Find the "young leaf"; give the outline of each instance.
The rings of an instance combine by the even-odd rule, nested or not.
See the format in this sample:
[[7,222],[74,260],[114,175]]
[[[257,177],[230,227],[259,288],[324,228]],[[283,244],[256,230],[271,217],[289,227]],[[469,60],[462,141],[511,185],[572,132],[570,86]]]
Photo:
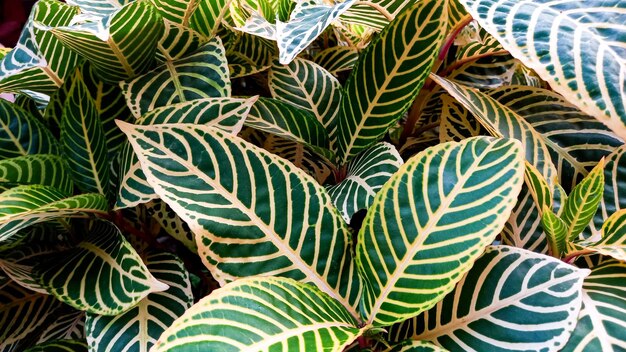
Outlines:
[[433,341],[438,345],[451,351],[559,351],[567,341],[577,321],[583,297],[582,287],[584,278],[589,274],[588,270],[576,268],[554,258],[512,247],[496,246],[488,249],[459,283],[457,287],[431,310],[392,329],[390,333],[393,339],[413,338]]
[[515,203],[523,182],[523,156],[520,144],[513,140],[494,139],[490,137],[474,137],[459,143],[449,142],[430,148],[410,159],[380,190],[368,212],[358,236],[356,251],[357,266],[366,283],[361,302],[362,312],[367,321],[375,326],[385,326],[404,320],[430,308],[452,289],[483,251],[500,232]]
[[31,185],[35,184],[49,186],[53,187],[67,194],[73,194],[73,185],[68,164],[65,158],[57,155],[45,154],[37,154],[1,160],[0,163],[0,184],[27,185]]
[[503,244],[525,249],[538,253],[549,254],[549,243],[544,233],[541,223],[542,216],[532,193],[524,183],[517,202],[502,232],[502,242]]
[[310,285],[283,278],[253,278],[239,280],[217,290],[196,304],[170,326],[160,337],[153,350],[156,352],[167,351],[171,352],[186,351],[190,349],[201,351],[290,351],[295,349],[304,352],[329,351],[340,352],[354,340],[360,333],[357,323],[344,307],[325,293]]
[[90,313],[106,315],[114,315],[127,311],[150,293],[164,291],[168,289],[167,285],[156,280],[150,273],[139,256],[114,225],[106,222],[101,221],[95,223],[86,240],[82,241],[74,248],[51,255],[34,268],[34,275],[39,278],[41,284],[49,293],[65,303],[77,309],[86,311]]
[[[133,352],[148,351],[163,332],[167,328],[193,304],[193,297],[188,273],[180,259],[170,253],[155,253],[147,255],[146,262],[147,267],[153,276],[170,287],[164,292],[151,293],[132,308],[124,313],[113,316],[106,316],[87,313],[85,326],[87,334],[87,341],[92,351],[118,351]],[[125,333],[130,330],[134,332],[130,337]]]
[[3,99],[0,99],[0,158],[5,159],[23,156],[31,154],[60,154],[60,150],[58,143],[48,129],[31,114],[19,107]]
[[541,219],[541,223],[549,244],[552,255],[557,258],[560,258],[562,254],[566,251],[567,237],[567,224],[553,212],[551,208],[544,206]]
[[443,40],[447,21],[444,1],[428,0],[416,2],[409,6],[376,37],[363,53],[345,86],[345,91],[340,104],[340,111],[338,119],[338,149],[340,164],[344,163],[379,140],[395,122],[400,119],[412,103],[427,77]]
[[609,256],[621,261],[626,261],[626,209],[622,209],[617,211],[607,219],[602,228],[602,238],[596,242],[585,241],[575,243],[574,247],[581,249],[589,249],[606,256]]
[[333,206],[330,198],[322,186],[303,172],[284,160],[210,126],[194,125],[166,125],[136,126],[120,123],[120,128],[126,133],[138,156],[147,179],[157,193],[190,227],[195,234],[201,259],[221,284],[237,278],[256,275],[284,276],[312,283],[347,307],[355,307],[360,291],[360,285],[349,254],[350,235],[347,226]]
[[603,196],[604,182],[604,158],[597,165],[571,192],[564,205],[564,210],[561,217],[567,225],[567,237],[568,241],[574,241],[588,224],[593,217]]
[[551,87],[582,110],[602,121],[621,137],[626,139],[626,96],[622,94],[626,69],[621,44],[623,40],[623,12],[626,8],[626,4],[619,0],[596,0],[560,2],[555,1],[509,0],[459,0],[473,17],[510,52],[539,74],[541,78],[549,82]]

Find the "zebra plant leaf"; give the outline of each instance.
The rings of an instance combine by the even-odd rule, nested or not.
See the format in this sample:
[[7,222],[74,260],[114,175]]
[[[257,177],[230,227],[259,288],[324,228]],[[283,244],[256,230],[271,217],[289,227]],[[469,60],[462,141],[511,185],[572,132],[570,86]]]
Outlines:
[[199,33],[191,29],[178,24],[167,21],[164,21],[164,33],[157,43],[157,50],[156,55],[159,62],[175,61],[196,50],[207,42],[207,38],[204,37]]
[[549,82],[552,88],[589,115],[594,116],[611,128],[620,137],[626,140],[626,98],[623,92],[626,64],[623,59],[623,12],[626,8],[626,4],[619,0],[601,1],[597,0],[560,2],[549,0],[538,1],[524,0],[520,1],[506,0],[460,0],[470,14],[512,54],[538,73],[541,78]]
[[441,97],[441,108],[439,136],[440,142],[456,141],[460,141],[467,138],[482,135],[490,135],[474,117],[459,103],[454,98],[444,93]]
[[328,48],[320,52],[313,57],[313,61],[322,67],[330,73],[336,75],[340,72],[351,70],[358,60],[358,52],[355,48],[340,46],[336,46],[334,47]]
[[108,207],[107,200],[100,194],[84,194],[70,197],[58,190],[49,186],[33,185],[15,187],[0,194],[0,242],[8,239],[20,230],[28,226],[57,218],[84,217],[88,214],[106,214]]
[[423,341],[409,340],[394,346],[384,352],[448,352],[447,350],[429,342]]
[[64,105],[61,123],[61,143],[69,164],[72,176],[77,188],[84,192],[91,192],[109,195],[109,162],[106,138],[100,117],[93,101],[82,80],[76,79],[69,91],[68,98]]
[[606,158],[606,164],[604,170],[604,176],[605,182],[602,199],[599,208],[594,217],[592,224],[594,234],[599,232],[605,221],[614,213],[620,209],[626,209],[626,145],[618,148]]
[[[332,204],[331,200],[322,186],[296,167],[280,158],[210,126],[192,125],[165,125],[137,126],[121,123],[120,128],[126,133],[138,156],[147,179],[159,196],[188,224],[195,235],[200,257],[216,278],[222,284],[237,278],[256,275],[283,276],[312,283],[353,311],[360,293],[360,285],[349,253],[350,235],[347,226]],[[288,204],[298,204],[297,210]],[[232,250],[234,243],[238,250]]]
[[39,344],[56,340],[84,340],[85,338],[84,328],[85,316],[85,312],[77,310],[66,305],[63,305],[53,312],[54,319],[39,336],[37,343]]
[[403,161],[393,145],[385,142],[382,142],[373,146],[360,154],[347,165],[347,174],[345,179],[339,183],[328,188],[328,192],[337,208],[340,212],[346,222],[350,222],[350,220],[356,212],[362,209],[367,209],[372,203],[376,194],[393,174],[401,167]]
[[59,246],[43,246],[36,243],[29,243],[29,246],[20,246],[6,253],[0,261],[0,267],[8,277],[20,285],[32,291],[45,294],[49,294],[47,292],[38,281],[37,278],[33,273],[33,269],[36,264],[46,259],[47,256],[63,248]]
[[268,135],[262,145],[264,149],[289,161],[296,166],[301,169],[314,178],[318,183],[323,185],[327,179],[331,174],[333,166],[327,159],[320,157],[302,144],[295,142],[273,135]]
[[552,190],[548,183],[541,173],[532,164],[525,160],[525,172],[524,174],[525,182],[537,206],[537,208],[542,210],[546,208],[551,209],[553,208],[553,199]]
[[104,16],[109,15],[117,11],[125,5],[126,5],[136,0],[109,0],[105,1],[93,0],[66,0],[67,3],[73,5],[80,7],[81,12],[95,15],[100,16]]
[[[175,123],[187,123],[211,125],[233,134],[239,133],[248,114],[257,97],[253,97],[248,99],[228,98],[205,98],[171,105],[154,109],[139,118],[136,122],[143,125]],[[135,206],[149,201],[158,197],[147,181],[137,158],[130,145],[126,143],[121,152],[120,174],[122,176],[115,207],[119,209]]]
[[26,350],[25,352],[87,352],[88,348],[87,344],[83,341],[75,340],[59,340],[55,341],[52,341],[39,344]]
[[[169,326],[193,304],[193,298],[189,276],[180,259],[170,253],[153,253],[146,256],[146,266],[154,277],[169,286],[168,290],[161,292],[151,293],[132,308],[124,313],[113,316],[106,316],[87,313],[85,328],[87,335],[87,341],[92,351],[148,351],[167,327]],[[131,339],[124,333],[129,330],[133,331]]]
[[164,27],[162,18],[153,6],[143,1],[134,1],[114,12],[93,22],[87,22],[64,27],[47,28],[59,41],[91,62],[94,69],[102,80],[115,84],[121,80],[132,78],[146,71],[153,62],[157,42],[162,34]]
[[549,207],[545,206],[541,216],[541,223],[550,247],[551,254],[558,258],[567,250],[567,224],[550,209]]
[[586,241],[575,243],[574,246],[581,249],[589,249],[606,256],[609,256],[621,261],[626,262],[626,209],[623,209],[616,212],[607,219],[602,228],[602,238],[598,241],[594,242]]
[[366,283],[361,302],[362,314],[373,326],[386,326],[404,320],[430,308],[452,289],[483,251],[501,231],[515,203],[523,182],[523,154],[519,143],[512,140],[494,139],[490,137],[474,137],[458,143],[448,142],[428,149],[411,158],[380,190],[368,212],[358,236],[356,251],[357,266]]
[[191,15],[189,19],[189,27],[207,37],[212,37],[216,34],[221,23],[228,11],[228,5],[232,2],[228,0],[198,0],[196,8]]
[[563,347],[562,352],[585,351],[599,351],[616,352],[626,348],[626,327],[623,310],[626,305],[626,263],[613,261],[592,269],[591,273],[585,280],[583,286],[583,305],[578,319],[578,323],[567,344]]
[[[361,332],[355,320],[345,308],[322,291],[310,285],[283,278],[251,278],[239,280],[215,291],[195,305],[165,331],[153,349],[156,352],[165,351],[174,352],[192,349],[206,351],[286,351],[296,349],[300,351],[327,351],[340,352],[352,342]],[[226,319],[231,322],[227,325],[223,324]]]
[[37,154],[1,160],[0,161],[0,184],[23,185],[35,184],[53,187],[67,194],[73,194],[73,183],[70,174],[69,166],[65,158],[58,155],[46,154]]
[[[389,128],[401,118],[413,101],[429,74],[444,36],[447,20],[444,2],[435,0],[418,1],[409,6],[388,25],[369,45],[362,54],[345,86],[345,91],[341,101],[338,122],[338,137],[337,141],[340,164],[344,163],[382,138]],[[389,58],[387,62],[379,58]]]
[[195,238],[188,225],[164,202],[160,200],[154,200],[145,204],[147,212],[161,227],[169,235],[179,241],[188,249],[196,254],[198,250]]
[[563,213],[561,217],[567,225],[567,240],[572,241],[578,238],[579,234],[586,228],[596,212],[600,202],[603,197],[604,183],[604,159],[602,159],[592,171],[577,185],[574,188],[565,202]]
[[514,247],[497,246],[488,248],[459,283],[455,290],[451,292],[431,310],[400,325],[393,327],[390,333],[393,338],[401,339],[408,338],[429,340],[450,351],[529,351],[559,351],[567,341],[576,324],[584,294],[582,290],[583,281],[590,271],[583,269],[578,269],[553,258]]
[[167,62],[153,70],[130,81],[121,83],[121,86],[131,111],[136,118],[156,108],[203,98],[230,96],[231,88],[228,69],[225,56],[225,51],[219,38],[214,38],[194,52],[178,60],[171,62]]
[[18,106],[0,98],[0,158],[5,159],[24,156],[32,154],[54,154],[59,155],[61,152],[57,141],[48,129],[35,117]]
[[[168,285],[156,280],[145,266],[140,257],[113,224],[104,221],[100,221],[95,223],[89,231],[87,238],[73,248],[55,253],[42,262],[33,269],[41,284],[49,293],[65,303],[75,308],[89,313],[105,315],[115,315],[126,311],[135,305],[150,293],[168,290]],[[104,281],[108,285],[101,285]]]
[[342,22],[350,23],[364,26],[372,28],[375,30],[380,31],[404,9],[409,3],[402,0],[368,0],[364,1],[358,1],[340,17]]

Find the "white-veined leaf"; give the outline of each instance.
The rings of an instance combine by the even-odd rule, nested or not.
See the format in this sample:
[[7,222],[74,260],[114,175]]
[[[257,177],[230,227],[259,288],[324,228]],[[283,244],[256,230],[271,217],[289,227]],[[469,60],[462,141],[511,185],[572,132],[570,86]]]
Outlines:
[[192,29],[183,26],[166,20],[164,23],[164,31],[163,36],[158,39],[156,57],[159,62],[175,61],[196,50],[207,42],[207,39],[197,32]]
[[387,352],[447,352],[449,351],[429,342],[425,341],[407,340],[384,351]]
[[77,310],[66,305],[62,305],[53,312],[54,321],[50,322],[39,336],[37,342],[39,344],[46,342],[57,340],[84,340],[85,338],[84,326],[85,320],[85,312]]
[[550,247],[551,254],[557,258],[560,258],[562,254],[566,252],[567,248],[567,224],[550,209],[546,206],[543,210],[541,217],[541,223]]
[[598,241],[588,241],[578,242],[574,244],[574,247],[580,249],[590,249],[605,256],[609,256],[621,261],[626,262],[626,209],[622,209],[612,214],[605,222],[602,228],[601,239]]
[[567,341],[576,324],[583,297],[583,280],[590,272],[585,269],[578,269],[554,258],[513,247],[498,246],[488,248],[459,283],[457,287],[431,310],[402,324],[393,327],[390,332],[392,339],[414,338],[433,341],[438,345],[451,351],[559,351]]
[[269,40],[256,36],[238,32],[236,36],[228,45],[226,54],[231,78],[237,78],[261,72],[269,68],[275,57],[277,49],[275,43]]
[[533,251],[537,253],[549,254],[549,244],[543,230],[541,223],[541,215],[532,191],[524,184],[518,198],[518,201],[512,212],[502,233],[502,243],[508,245]]
[[4,253],[2,259],[0,259],[0,267],[8,277],[20,285],[32,291],[44,294],[48,294],[46,290],[42,287],[33,271],[34,266],[38,263],[45,260],[48,255],[53,254],[57,251],[64,249],[62,246],[47,246],[36,243],[30,243],[27,245],[16,248]]
[[368,212],[358,236],[356,251],[357,268],[365,281],[365,289],[361,301],[361,310],[368,322],[378,326],[385,326],[404,320],[432,307],[447,293],[451,291],[464,273],[468,271],[487,245],[491,243],[501,231],[514,205],[523,182],[523,155],[520,144],[513,140],[496,139],[489,137],[474,137],[458,143],[448,142],[426,150],[409,159],[380,190]]
[[326,49],[320,52],[313,57],[313,61],[325,69],[333,75],[337,75],[337,73],[352,69],[358,60],[358,52],[355,48],[342,46],[335,46]]
[[347,226],[334,207],[324,188],[298,168],[278,157],[210,126],[192,125],[165,125],[137,126],[121,123],[120,128],[126,133],[138,156],[147,179],[157,193],[190,227],[195,234],[201,259],[221,284],[242,277],[257,275],[285,276],[317,285],[320,289],[341,302],[353,312],[360,293],[360,283],[349,253],[350,235]]
[[145,204],[147,213],[158,223],[165,232],[183,244],[187,248],[194,253],[197,253],[197,246],[194,235],[191,231],[189,227],[167,204],[161,200],[153,200]]
[[358,1],[340,17],[341,21],[354,24],[370,27],[378,31],[382,30],[385,26],[399,14],[410,2],[403,0],[368,0],[364,1]]
[[223,19],[228,13],[228,8],[232,0],[199,0],[196,8],[189,20],[189,24],[192,29],[200,33],[206,37],[213,37],[216,33]]
[[604,159],[602,159],[586,177],[572,190],[564,204],[562,218],[567,226],[567,237],[568,241],[573,241],[577,239],[582,231],[585,229],[593,218],[603,197],[604,183]]
[[593,235],[599,233],[602,226],[606,220],[619,209],[626,209],[626,145],[618,148],[605,159],[604,178],[605,182],[602,200],[591,224],[593,228]]
[[510,52],[538,73],[540,77],[549,82],[552,88],[589,115],[596,117],[608,126],[618,135],[626,140],[626,96],[624,91],[626,68],[626,52],[623,46],[626,18],[626,3],[620,0],[575,0],[566,2],[551,0],[460,0],[472,16]]
[[163,333],[154,348],[155,352],[165,351],[174,352],[192,349],[200,351],[289,351],[315,352],[319,351],[340,352],[354,340],[360,333],[357,323],[347,310],[324,292],[310,285],[283,278],[251,278],[239,280],[217,290],[196,304]]
[[60,340],[56,341],[52,341],[39,344],[24,351],[25,352],[88,352],[88,348],[87,344],[83,341],[77,340]]
[[66,0],[67,3],[73,5],[80,7],[81,12],[98,16],[105,16],[115,12],[121,8],[125,5],[136,0],[108,0],[104,1],[100,0]]
[[37,154],[1,160],[0,161],[0,184],[25,185],[36,184],[54,187],[67,194],[72,194],[74,189],[70,173],[69,166],[65,158],[58,155],[46,154]]
[[61,152],[58,143],[49,130],[35,117],[18,106],[0,98],[0,158],[4,159],[25,156],[31,154],[54,154],[59,155]]

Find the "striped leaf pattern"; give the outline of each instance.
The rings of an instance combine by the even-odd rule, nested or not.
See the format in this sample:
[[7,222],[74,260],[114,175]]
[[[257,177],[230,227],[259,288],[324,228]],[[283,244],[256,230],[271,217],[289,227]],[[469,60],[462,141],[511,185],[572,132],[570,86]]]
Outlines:
[[28,185],[37,184],[53,187],[67,194],[73,194],[73,183],[70,174],[69,166],[65,158],[57,155],[45,154],[37,154],[1,160],[0,161],[0,184],[21,185]]
[[63,302],[77,309],[86,311],[90,313],[106,315],[115,315],[123,312],[134,306],[150,293],[163,291],[167,289],[168,285],[156,280],[150,273],[139,256],[114,225],[103,221],[95,222],[89,232],[88,237],[74,248],[53,254],[34,268],[34,273],[38,276],[43,287],[52,295]]
[[88,60],[102,80],[114,84],[121,80],[132,78],[144,72],[153,62],[157,42],[163,31],[163,20],[154,7],[143,1],[134,1],[95,22],[87,22],[66,27],[57,27],[48,29],[55,37],[67,47],[75,51]]
[[[302,171],[280,158],[209,126],[175,125],[135,126],[120,123],[120,128],[127,134],[141,162],[144,173],[158,195],[188,224],[195,235],[201,259],[221,284],[245,276],[262,275],[284,276],[312,283],[348,307],[354,307],[360,293],[360,285],[348,251],[350,241],[348,228],[332,205],[331,199],[320,185]],[[289,204],[298,204],[296,209]]]
[[53,312],[54,321],[49,323],[44,330],[39,336],[37,343],[40,344],[46,342],[57,340],[84,340],[85,338],[84,326],[85,320],[85,312],[74,309],[64,304]]
[[427,341],[422,341],[409,340],[392,347],[384,352],[447,352],[447,350],[442,348]]
[[120,83],[129,107],[134,116],[138,118],[142,115],[155,108],[198,99],[214,97],[225,97],[230,96],[231,87],[224,48],[219,38],[214,38],[194,52],[178,60],[171,62],[167,62],[153,70],[130,81]]
[[348,0],[331,6],[321,3],[304,1],[297,3],[287,23],[279,21],[276,24],[280,63],[284,65],[288,64],[311,43],[336,19],[352,6],[357,0]]
[[569,241],[576,240],[585,227],[586,228],[596,212],[603,196],[604,182],[604,160],[601,160],[598,164],[585,179],[574,188],[565,202],[563,209],[563,213],[561,217],[567,225],[567,237]]
[[56,140],[47,128],[31,114],[16,105],[0,98],[0,158],[4,159],[24,156],[32,154],[60,154],[60,149]]
[[512,54],[538,73],[540,77],[549,82],[551,87],[586,113],[597,118],[608,126],[618,135],[626,140],[626,98],[623,92],[626,64],[624,60],[623,35],[626,30],[624,14],[626,4],[619,0],[576,0],[563,2],[551,0],[534,1],[530,0],[459,0],[465,6],[470,14]]
[[345,91],[340,104],[340,111],[338,119],[338,150],[340,163],[344,163],[379,140],[410,106],[427,77],[443,39],[447,18],[443,2],[435,0],[417,2],[411,5],[377,36],[362,54],[345,87]]
[[334,47],[328,48],[318,53],[313,57],[313,61],[322,67],[330,73],[334,75],[338,73],[352,69],[358,60],[358,52],[355,48],[342,46],[338,46]]
[[184,26],[189,26],[189,20],[193,13],[196,9],[199,2],[203,2],[203,0],[150,0],[150,2],[158,11],[164,19],[170,22],[183,25]]
[[121,8],[126,5],[136,0],[109,0],[105,1],[95,0],[66,0],[67,3],[72,5],[79,6],[81,10],[81,12],[100,16],[104,16],[109,15],[115,12]]
[[175,61],[194,51],[207,42],[207,39],[197,32],[191,29],[178,24],[167,21],[164,21],[164,31],[163,36],[158,39],[156,57],[159,62]]
[[199,0],[196,8],[189,19],[189,27],[207,37],[211,37],[215,35],[222,21],[228,12],[228,6],[231,1],[227,0]]
[[39,344],[23,352],[87,352],[88,348],[87,344],[83,341],[75,340],[60,340],[54,341]]
[[605,256],[609,256],[621,261],[626,261],[626,209],[623,209],[616,212],[607,219],[602,228],[602,239],[596,242],[585,241],[576,243],[574,246],[578,248],[583,248],[590,249]]
[[0,261],[0,267],[8,277],[20,285],[32,291],[40,293],[47,294],[47,292],[40,284],[37,277],[33,272],[33,267],[38,263],[45,260],[48,254],[52,254],[57,250],[63,249],[61,246],[44,246],[37,243],[29,243],[29,245],[19,247],[3,254],[3,258]]
[[441,111],[439,131],[439,138],[441,142],[458,141],[471,137],[482,135],[489,135],[489,132],[485,130],[479,122],[459,103],[453,98],[447,94],[443,94],[441,97]]
[[513,207],[523,182],[523,156],[519,143],[512,140],[494,139],[490,137],[474,137],[459,143],[444,143],[418,154],[409,160],[383,187],[376,196],[359,232],[356,250],[357,266],[366,283],[361,308],[365,318],[376,326],[385,326],[404,320],[432,307],[447,293],[451,291],[464,273],[470,269],[473,262],[501,231],[507,218]]
[[343,306],[315,287],[283,278],[251,278],[236,281],[216,291],[196,304],[163,333],[154,348],[155,352],[165,351],[174,352],[192,349],[206,351],[289,351],[293,350],[314,352],[319,351],[340,352],[352,342],[361,332],[356,322]]
[[593,228],[593,233],[599,233],[603,224],[609,217],[619,209],[626,209],[626,145],[618,148],[605,159],[606,161],[604,173],[605,184],[604,186],[603,197],[600,203],[600,206],[594,217],[592,224]]
[[243,77],[264,71],[270,67],[276,54],[276,47],[275,43],[263,38],[245,33],[239,33],[229,46],[227,52],[228,67],[230,72],[231,78]]
[[583,286],[583,306],[581,310],[578,323],[568,342],[561,351],[565,352],[582,351],[597,351],[616,352],[626,349],[626,317],[624,310],[626,303],[626,263],[610,262],[592,269],[591,273],[585,280]]
[[[167,328],[193,304],[193,298],[189,276],[181,260],[169,253],[153,253],[147,255],[146,260],[147,267],[155,278],[168,285],[168,290],[161,292],[151,293],[132,308],[124,313],[113,316],[98,315],[87,313],[86,324],[87,341],[91,351],[118,351],[133,352],[148,351],[163,332]],[[133,334],[127,334],[130,330]]]
[[287,160],[297,167],[303,170],[315,179],[318,183],[323,185],[327,179],[331,174],[333,166],[331,162],[323,158],[321,158],[302,144],[285,139],[274,135],[268,135],[263,144],[263,148],[270,152]]
[[151,216],[161,227],[169,235],[179,241],[192,252],[197,253],[197,246],[194,235],[189,228],[189,226],[164,202],[160,200],[154,200],[145,204],[147,214]]
[[369,27],[379,31],[381,30],[405,8],[409,4],[405,1],[401,0],[368,0],[366,1],[358,1],[340,17],[341,21]]
[[551,254],[558,258],[567,250],[566,246],[568,238],[567,237],[567,224],[549,208],[545,207],[543,210],[541,218],[541,223],[550,247]]
[[347,165],[347,175],[345,179],[339,183],[328,188],[328,192],[338,210],[339,210],[345,221],[349,223],[353,215],[358,211],[362,209],[368,209],[373,202],[376,194],[400,167],[404,162],[393,145],[385,142],[382,142],[373,146],[360,154]]
[[[509,218],[502,233],[502,243],[508,245],[529,250],[538,253],[549,254],[549,243],[544,233],[541,223],[541,214],[531,190],[524,184],[518,198],[518,201]],[[554,195],[556,198],[556,191]]]
[[450,351],[559,351],[567,341],[575,326],[583,297],[582,287],[584,278],[589,274],[588,270],[575,268],[556,259],[521,249],[505,246],[489,247],[459,283],[457,287],[431,310],[392,329],[390,336],[397,339],[409,338],[429,340]]

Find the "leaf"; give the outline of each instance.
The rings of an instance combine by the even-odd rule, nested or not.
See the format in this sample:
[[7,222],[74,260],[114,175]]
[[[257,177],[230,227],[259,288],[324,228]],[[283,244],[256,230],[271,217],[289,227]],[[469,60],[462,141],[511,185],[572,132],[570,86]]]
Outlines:
[[620,209],[626,209],[626,145],[617,149],[606,158],[606,164],[604,170],[604,175],[605,183],[603,193],[603,197],[600,203],[600,206],[594,217],[592,224],[594,234],[598,232],[608,217]]
[[79,79],[74,81],[69,91],[67,100],[64,105],[61,123],[61,143],[69,164],[72,177],[78,189],[84,192],[91,192],[109,195],[109,164],[106,141],[102,123],[94,104],[83,82]]
[[183,244],[188,249],[194,253],[198,251],[194,235],[187,224],[164,202],[160,200],[154,200],[145,204],[147,212],[161,227],[165,232]]
[[100,194],[85,194],[69,197],[60,191],[47,186],[33,185],[15,187],[0,194],[0,242],[10,239],[16,232],[31,225],[59,218],[84,217],[88,214],[103,214],[107,212],[108,206],[106,199]]
[[84,328],[85,314],[83,311],[76,310],[66,305],[63,305],[53,312],[54,321],[50,323],[40,335],[37,342],[39,344],[56,340],[84,340],[85,338]]
[[195,235],[200,258],[221,284],[243,277],[256,275],[288,277],[312,283],[347,307],[354,307],[360,291],[360,283],[356,277],[348,249],[350,244],[349,230],[333,206],[330,198],[322,187],[302,171],[280,158],[212,127],[197,125],[170,125],[134,126],[121,123],[120,127],[127,135],[140,159],[144,173],[158,195],[188,224]]
[[[377,36],[362,54],[345,86],[345,91],[341,101],[338,122],[338,155],[341,165],[382,138],[389,128],[398,121],[407,110],[417,95],[430,71],[439,48],[443,40],[447,18],[443,2],[432,0],[416,2],[408,7]],[[387,61],[379,58],[389,58]]]
[[624,342],[626,338],[625,334],[626,328],[624,310],[626,303],[626,288],[624,284],[626,276],[626,264],[617,262],[610,262],[592,269],[591,273],[585,280],[583,286],[583,305],[578,318],[578,323],[568,342],[561,351],[565,352],[578,351],[599,351],[614,352],[623,350],[626,346]]
[[115,315],[127,311],[150,293],[164,291],[169,287],[165,284],[157,281],[150,273],[139,256],[114,225],[106,222],[100,221],[95,223],[88,233],[88,237],[74,248],[52,254],[45,260],[34,268],[34,273],[39,279],[42,286],[52,295],[63,302],[77,309],[86,311],[90,313],[106,315]]
[[175,61],[196,50],[207,42],[207,39],[197,32],[191,29],[178,24],[167,21],[164,21],[164,33],[157,43],[157,48],[156,57],[159,62]]
[[394,346],[384,352],[448,352],[448,351],[436,345],[426,341],[408,340],[404,342]]
[[38,263],[45,260],[47,256],[53,254],[57,251],[63,249],[61,246],[45,246],[38,243],[30,243],[26,246],[21,246],[10,251],[3,253],[3,257],[0,261],[0,267],[8,277],[20,285],[32,291],[44,294],[48,294],[38,281],[36,276],[33,272],[33,267]]
[[109,15],[115,12],[124,6],[136,0],[108,0],[104,1],[96,0],[65,0],[69,4],[79,6],[83,13],[93,14],[99,16],[104,16]]
[[511,214],[501,234],[501,238],[503,244],[520,248],[543,254],[549,254],[549,243],[541,225],[541,215],[531,191],[524,185],[518,199],[518,201]]
[[565,202],[561,217],[567,225],[567,239],[572,242],[577,238],[584,228],[587,227],[597,210],[603,195],[604,183],[604,159],[602,159],[592,171],[577,185],[574,188]]
[[194,52],[178,60],[171,62],[167,62],[153,70],[128,82],[120,83],[129,107],[134,116],[138,118],[142,115],[158,107],[204,98],[230,96],[231,86],[222,44],[220,38],[214,38]]
[[549,243],[551,254],[557,258],[559,258],[567,251],[567,224],[560,218],[549,208],[546,206],[544,207],[541,219],[541,223]]
[[58,155],[46,154],[37,154],[1,160],[0,161],[0,184],[25,185],[39,184],[53,187],[67,194],[73,194],[73,186],[68,163],[64,158]]
[[404,320],[430,308],[452,289],[483,251],[498,235],[514,205],[523,182],[523,156],[518,142],[487,137],[474,137],[458,143],[450,142],[425,150],[409,160],[380,190],[368,212],[358,236],[356,251],[357,267],[366,284],[361,303],[362,314],[373,326],[386,326]]
[[89,61],[101,79],[110,83],[116,83],[121,80],[132,78],[146,71],[152,65],[158,39],[163,33],[163,20],[154,7],[143,1],[134,1],[114,12],[93,22],[86,22],[65,27],[47,28],[55,37],[67,47],[78,53]]
[[460,0],[472,17],[501,43],[505,49],[524,62],[526,66],[536,71],[542,79],[546,80],[554,90],[588,114],[597,118],[608,126],[618,135],[626,140],[626,121],[625,98],[623,91],[626,64],[623,59],[622,36],[622,19],[621,12],[626,8],[626,4],[618,0],[602,1],[575,1],[564,3],[551,1],[537,2],[529,0],[516,1],[510,0]]
[[626,209],[622,209],[614,213],[607,219],[602,228],[602,236],[600,240],[595,242],[589,241],[584,241],[575,243],[574,246],[581,249],[589,249],[606,256],[609,256],[621,261],[626,261]]
[[276,48],[275,43],[260,37],[243,33],[239,33],[228,47],[226,52],[231,78],[237,78],[261,72],[269,68],[276,53]]
[[276,24],[278,46],[279,50],[279,62],[284,65],[288,64],[311,43],[336,19],[354,4],[357,0],[347,0],[331,6],[321,3],[299,2],[291,14],[289,21],[286,24],[278,20]]
[[189,24],[191,28],[205,36],[210,37],[214,36],[222,20],[228,11],[229,0],[199,0],[196,8],[189,19]]
[[345,22],[369,27],[379,31],[381,30],[405,8],[409,3],[402,0],[369,0],[365,1],[359,1],[356,3],[341,16],[341,21]]
[[552,210],[553,206],[553,199],[552,190],[547,181],[537,169],[532,164],[525,160],[525,169],[524,176],[525,182],[536,204],[538,209],[542,211],[546,208]]
[[393,145],[385,142],[382,142],[371,147],[360,154],[347,165],[347,173],[346,178],[336,185],[330,186],[327,190],[332,199],[334,204],[340,212],[346,222],[350,222],[350,220],[355,213],[362,209],[368,209],[373,202],[376,194],[393,174],[401,167],[403,161]]
[[342,46],[335,46],[326,49],[320,52],[313,57],[313,61],[325,69],[331,74],[336,75],[340,72],[351,70],[358,60],[358,52],[355,48]]
[[[193,304],[193,297],[188,273],[180,259],[170,253],[154,253],[148,255],[146,259],[147,267],[156,278],[170,287],[164,292],[151,293],[132,308],[124,313],[113,316],[98,315],[87,313],[86,322],[87,341],[91,351],[123,351],[127,352],[142,351],[148,351],[163,332],[167,328]],[[128,331],[132,331],[129,337]]]
[[25,352],[88,352],[88,347],[86,343],[82,341],[76,340],[59,340],[57,341],[52,341],[37,345],[26,350]]
[[[361,332],[354,319],[345,308],[322,291],[310,285],[300,283],[284,278],[252,278],[239,280],[213,292],[213,293],[196,304],[164,332],[155,346],[153,351],[184,351],[191,349],[206,351],[223,351],[228,350],[239,351],[285,351],[295,349],[302,351],[341,351],[353,341]],[[225,325],[225,321],[231,322]]]
[[390,332],[394,339],[408,338],[429,340],[451,351],[558,351],[567,341],[576,323],[583,296],[582,288],[583,280],[588,274],[588,270],[575,268],[557,259],[517,248],[504,246],[489,247],[459,283],[455,290],[451,292],[431,310],[398,326],[393,327]]
[[58,143],[48,129],[40,122],[26,111],[15,105],[3,99],[0,99],[0,158],[5,159],[29,155],[30,154],[60,154]]

